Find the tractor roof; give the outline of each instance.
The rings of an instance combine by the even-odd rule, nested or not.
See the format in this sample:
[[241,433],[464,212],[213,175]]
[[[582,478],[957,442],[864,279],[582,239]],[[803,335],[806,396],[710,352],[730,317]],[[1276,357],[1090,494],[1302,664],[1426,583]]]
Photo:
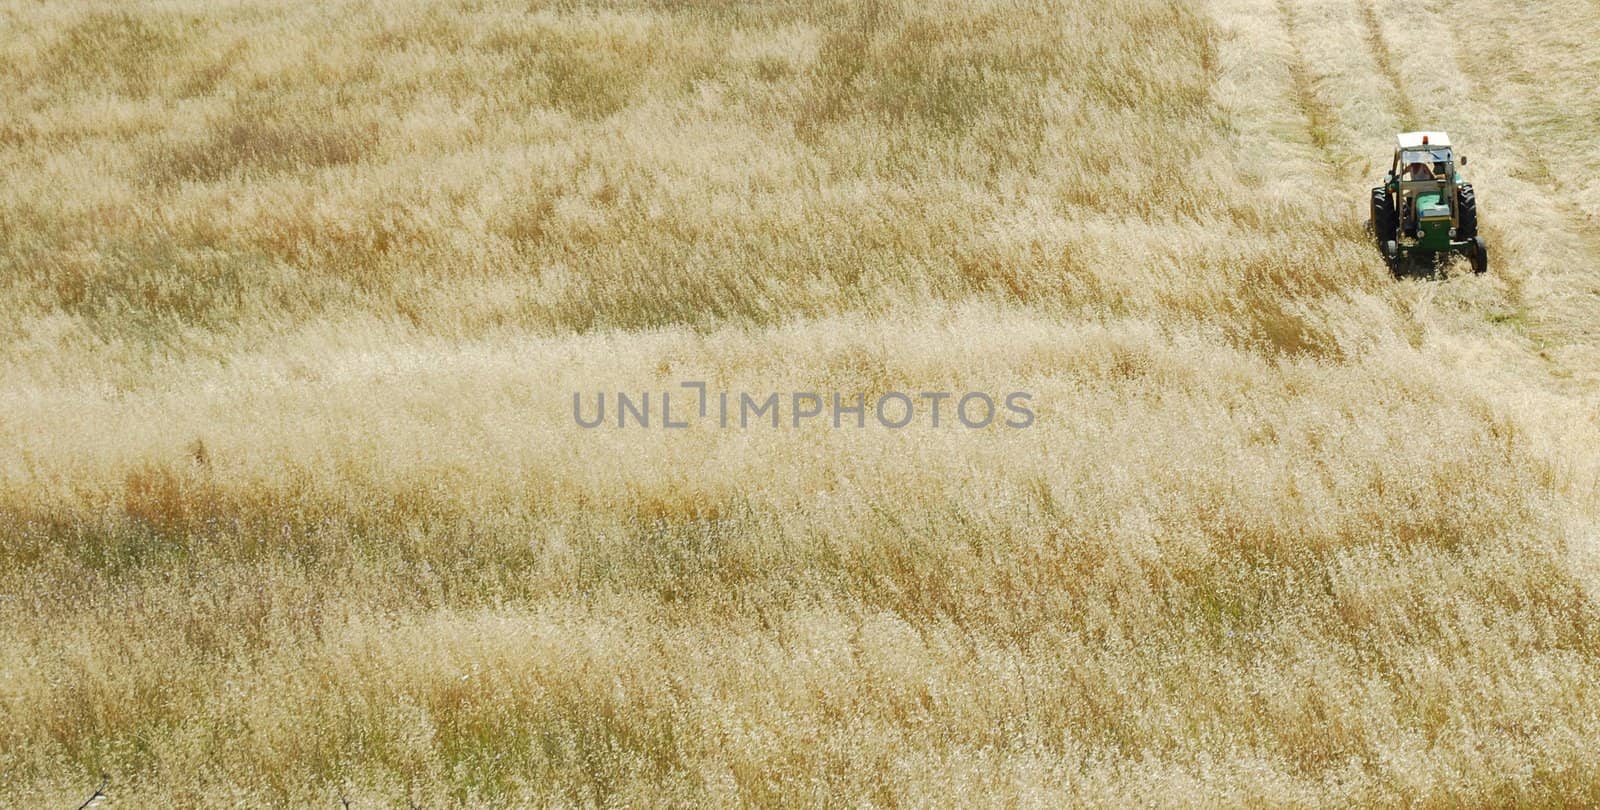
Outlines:
[[1397,138],[1399,149],[1406,149],[1419,148],[1423,146],[1423,139],[1427,138],[1427,146],[1450,147],[1449,137],[1445,132],[1437,131],[1418,131],[1414,132],[1400,133]]

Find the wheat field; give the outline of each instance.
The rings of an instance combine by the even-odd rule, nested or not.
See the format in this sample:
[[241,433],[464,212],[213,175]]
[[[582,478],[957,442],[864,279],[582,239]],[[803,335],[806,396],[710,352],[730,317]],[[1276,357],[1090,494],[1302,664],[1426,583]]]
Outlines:
[[[541,806],[1580,805],[1600,803],[1600,309],[1600,4],[1287,0],[501,2],[8,2],[0,7],[0,651],[0,807],[76,807],[105,779],[103,806]],[[693,379],[732,392],[1030,391],[1037,422],[1027,429],[942,427],[578,428],[573,393],[667,391]],[[1365,231],[1367,188],[1382,178],[1396,130],[1447,129],[1469,161],[1493,255],[1487,276],[1453,262],[1434,277],[1391,277]]]

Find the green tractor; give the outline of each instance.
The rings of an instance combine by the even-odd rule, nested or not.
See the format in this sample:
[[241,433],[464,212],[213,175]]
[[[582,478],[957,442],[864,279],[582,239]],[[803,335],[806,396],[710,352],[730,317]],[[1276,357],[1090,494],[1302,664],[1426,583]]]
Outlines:
[[[1391,168],[1383,186],[1371,189],[1371,227],[1386,261],[1397,275],[1405,261],[1421,259],[1432,265],[1442,256],[1457,252],[1468,257],[1474,273],[1484,273],[1488,268],[1487,244],[1479,233],[1476,200],[1472,186],[1457,172],[1455,156],[1447,135],[1442,132],[1412,132],[1399,134]],[[1468,162],[1463,155],[1458,163],[1463,167]]]

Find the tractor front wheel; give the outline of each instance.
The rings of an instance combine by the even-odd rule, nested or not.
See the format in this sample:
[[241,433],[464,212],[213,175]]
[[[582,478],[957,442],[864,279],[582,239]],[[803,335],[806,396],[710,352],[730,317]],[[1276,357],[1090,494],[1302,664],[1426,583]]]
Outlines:
[[1470,258],[1472,269],[1475,274],[1484,274],[1488,268],[1488,255],[1486,242],[1481,236],[1477,236],[1473,238]]

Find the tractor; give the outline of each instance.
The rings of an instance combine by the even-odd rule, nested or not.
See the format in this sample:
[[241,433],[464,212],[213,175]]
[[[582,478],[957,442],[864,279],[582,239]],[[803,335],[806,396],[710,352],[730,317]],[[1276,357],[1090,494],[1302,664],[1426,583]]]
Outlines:
[[[1484,273],[1488,266],[1487,246],[1478,229],[1478,214],[1473,187],[1456,170],[1457,161],[1446,132],[1410,132],[1398,134],[1393,161],[1384,185],[1371,189],[1371,228],[1384,257],[1393,272],[1399,274],[1403,261],[1420,259],[1432,264],[1441,256],[1456,253],[1467,255],[1474,273]],[[1464,167],[1468,158],[1461,156],[1458,164]]]

